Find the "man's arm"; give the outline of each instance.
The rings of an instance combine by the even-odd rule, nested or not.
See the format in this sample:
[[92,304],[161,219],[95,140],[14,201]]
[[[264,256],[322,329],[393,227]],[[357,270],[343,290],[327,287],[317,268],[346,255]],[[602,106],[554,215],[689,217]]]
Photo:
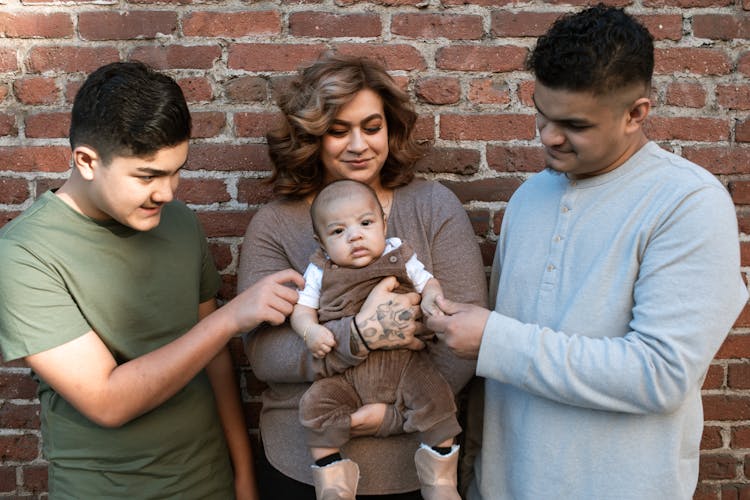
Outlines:
[[284,283],[292,283],[299,287],[304,286],[301,276],[293,270],[284,270],[262,279],[224,306],[208,316],[179,338],[149,353],[119,365],[94,330],[62,345],[24,358],[27,364],[58,393],[89,419],[104,427],[118,427],[163,403],[183,387],[216,356],[232,336],[251,329],[263,322],[280,325],[290,313],[298,293]]

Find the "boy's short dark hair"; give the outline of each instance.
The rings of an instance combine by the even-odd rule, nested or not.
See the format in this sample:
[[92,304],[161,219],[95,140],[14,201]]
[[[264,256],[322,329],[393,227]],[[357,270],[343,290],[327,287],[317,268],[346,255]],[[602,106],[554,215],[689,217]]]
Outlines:
[[540,37],[527,62],[527,69],[533,72],[537,80],[547,87],[575,91],[591,91],[599,96],[640,82],[650,88],[654,62],[653,38],[644,26],[621,9],[600,4],[577,13],[564,15],[555,22],[545,35]]
[[115,156],[142,156],[151,154],[165,147],[175,146],[189,139],[191,130],[191,117],[182,91],[174,79],[156,71],[141,62],[116,62],[100,67],[89,75],[77,93],[73,105],[69,137],[72,148],[84,145],[96,150],[106,166]]

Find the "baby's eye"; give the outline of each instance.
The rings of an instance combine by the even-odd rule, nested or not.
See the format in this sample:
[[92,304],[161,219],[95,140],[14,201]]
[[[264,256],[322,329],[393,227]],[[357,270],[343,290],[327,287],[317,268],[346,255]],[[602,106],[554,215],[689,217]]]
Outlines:
[[364,226],[368,226],[372,224],[373,222],[373,221],[369,219],[366,219],[361,222],[361,224]]
[[332,230],[331,234],[338,235],[343,233],[343,229],[339,228]]

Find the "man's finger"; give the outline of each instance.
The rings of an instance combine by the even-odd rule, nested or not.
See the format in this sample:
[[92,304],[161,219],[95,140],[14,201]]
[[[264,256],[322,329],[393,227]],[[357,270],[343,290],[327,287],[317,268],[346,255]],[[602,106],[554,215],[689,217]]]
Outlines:
[[435,302],[438,306],[445,314],[450,315],[454,314],[460,311],[460,304],[449,300],[441,296],[442,297],[437,297]]

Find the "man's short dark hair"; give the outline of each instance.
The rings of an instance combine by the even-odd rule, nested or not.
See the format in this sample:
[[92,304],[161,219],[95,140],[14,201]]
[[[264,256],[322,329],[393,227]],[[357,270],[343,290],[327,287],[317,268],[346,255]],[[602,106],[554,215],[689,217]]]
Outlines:
[[191,119],[182,90],[174,79],[139,62],[116,62],[101,67],[89,75],[77,93],[73,105],[69,137],[72,148],[84,145],[96,150],[106,166],[114,156],[137,157],[149,155],[165,147],[171,147],[190,139]]
[[577,13],[564,15],[553,24],[546,34],[540,37],[527,62],[527,69],[533,72],[537,80],[547,87],[575,91],[590,91],[599,95],[640,83],[650,87],[654,63],[653,37],[644,26],[621,9],[600,4]]

